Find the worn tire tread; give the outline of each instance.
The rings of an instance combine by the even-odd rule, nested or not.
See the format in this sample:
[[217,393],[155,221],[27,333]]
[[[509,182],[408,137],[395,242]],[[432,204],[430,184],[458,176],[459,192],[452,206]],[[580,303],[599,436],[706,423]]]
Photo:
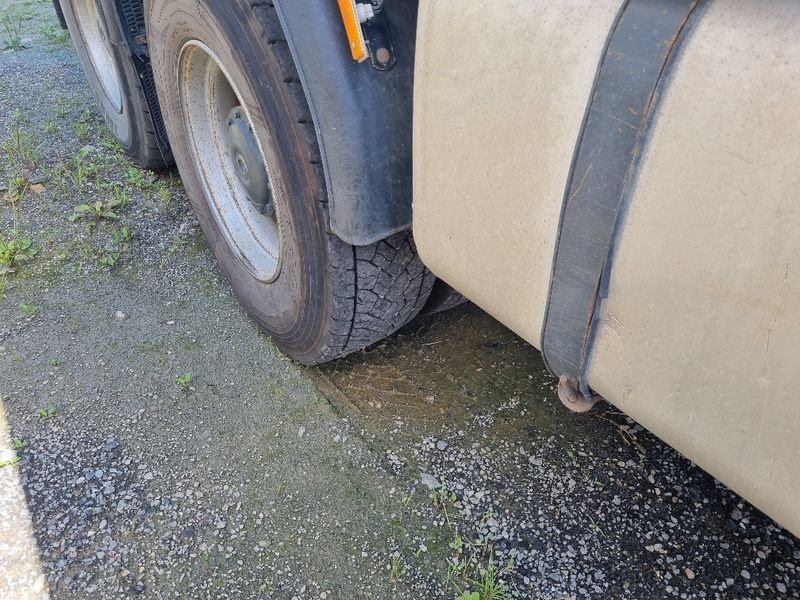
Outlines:
[[[313,350],[300,350],[301,343],[291,340],[277,343],[282,348],[306,364],[322,363],[362,349],[393,333],[417,315],[424,305],[436,278],[421,263],[410,231],[395,234],[386,239],[367,246],[352,246],[344,242],[331,231],[329,207],[319,145],[313,121],[302,84],[273,1],[253,0],[240,4],[241,9],[251,11],[250,19],[265,42],[265,51],[273,53],[269,62],[278,66],[294,127],[300,136],[305,159],[321,193],[314,194],[323,218],[327,257],[319,266],[325,270],[328,298],[322,324],[322,334]],[[305,334],[300,332],[298,340]]]

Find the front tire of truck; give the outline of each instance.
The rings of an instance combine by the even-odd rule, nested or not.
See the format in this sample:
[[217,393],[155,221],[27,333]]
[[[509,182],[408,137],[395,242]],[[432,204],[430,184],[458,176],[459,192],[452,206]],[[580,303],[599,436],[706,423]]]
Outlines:
[[112,3],[101,0],[60,0],[56,5],[59,18],[67,26],[79,59],[108,127],[123,150],[138,165],[145,168],[158,169],[169,166],[159,147],[144,91],[130,55],[124,45],[112,41],[123,39]]
[[370,246],[355,247],[346,244],[331,232],[324,176],[316,134],[299,77],[272,3],[212,0],[150,0],[148,8],[148,38],[157,89],[173,153],[196,214],[220,266],[243,304],[283,351],[305,365],[324,362],[368,346],[398,329],[421,311],[436,278],[420,263],[410,232],[399,233]]

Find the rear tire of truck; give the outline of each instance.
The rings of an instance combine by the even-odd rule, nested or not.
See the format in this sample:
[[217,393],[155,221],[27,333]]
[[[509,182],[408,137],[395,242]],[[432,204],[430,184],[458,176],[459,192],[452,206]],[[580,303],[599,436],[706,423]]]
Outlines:
[[370,246],[349,246],[331,232],[325,183],[316,135],[299,76],[272,3],[212,0],[150,0],[147,13],[149,45],[158,94],[176,163],[198,219],[221,268],[242,303],[283,352],[305,365],[324,362],[363,348],[392,333],[413,318],[425,304],[435,279],[419,260],[410,232],[399,233]]
[[53,4],[59,24],[62,29],[66,30],[68,29],[64,15],[60,4],[60,0],[53,0]]
[[157,140],[145,95],[131,57],[125,47],[111,42],[122,38],[112,4],[103,0],[60,0],[61,16],[66,24],[85,74],[97,100],[106,123],[125,153],[138,165],[145,168],[160,169],[169,166],[162,155]]

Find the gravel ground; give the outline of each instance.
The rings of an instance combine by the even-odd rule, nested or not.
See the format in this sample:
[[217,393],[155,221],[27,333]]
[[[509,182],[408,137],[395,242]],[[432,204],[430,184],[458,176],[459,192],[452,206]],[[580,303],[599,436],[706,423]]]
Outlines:
[[[139,172],[122,157],[103,126],[68,40],[60,33],[49,2],[0,0],[1,38],[0,73],[0,242],[30,240],[33,255],[0,279],[0,587],[0,598],[90,598],[149,597],[317,599],[372,598],[454,599],[467,589],[483,591],[494,581],[512,598],[800,598],[800,541],[610,406],[576,417],[561,410],[537,352],[471,305],[418,320],[388,341],[320,369],[303,368],[282,357],[242,311],[213,262],[175,173]],[[71,219],[80,204],[105,201],[116,216]]]

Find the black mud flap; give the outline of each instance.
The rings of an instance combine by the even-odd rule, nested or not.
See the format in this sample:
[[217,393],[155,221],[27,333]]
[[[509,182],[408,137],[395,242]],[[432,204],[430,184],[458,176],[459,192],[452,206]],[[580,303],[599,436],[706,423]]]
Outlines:
[[172,164],[173,160],[168,138],[161,113],[149,58],[146,33],[143,0],[101,0],[113,4],[124,38],[123,40],[114,40],[115,43],[124,43],[130,53],[134,67],[139,77],[152,121],[153,127],[161,154],[166,164]]
[[352,60],[337,3],[330,0],[273,0],[302,82],[317,133],[330,205],[331,229],[345,242],[355,245],[367,245],[411,227],[412,171],[412,115],[414,54],[416,30],[417,1],[385,2],[381,17],[390,31],[393,48],[390,68],[377,69],[369,60],[358,64]]

